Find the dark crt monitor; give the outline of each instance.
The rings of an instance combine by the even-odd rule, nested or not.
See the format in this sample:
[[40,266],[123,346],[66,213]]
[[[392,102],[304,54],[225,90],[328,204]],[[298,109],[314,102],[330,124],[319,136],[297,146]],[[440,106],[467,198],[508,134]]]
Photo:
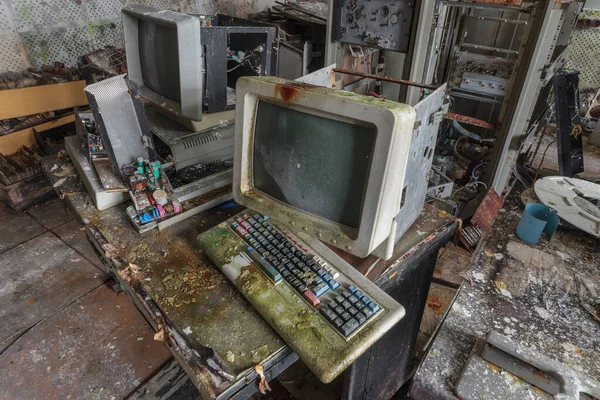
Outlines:
[[341,118],[333,116],[328,117],[308,113],[282,105],[260,100],[256,114],[254,135],[253,158],[253,186],[258,190],[283,203],[319,217],[354,228],[359,228],[361,212],[377,132],[375,126],[344,122]]
[[139,51],[142,76],[144,85],[151,90],[159,94],[179,103],[181,102],[181,97],[177,29],[173,26],[162,25],[151,21],[139,20],[138,24],[139,36]]
[[202,121],[202,99],[203,87],[201,31],[200,22],[197,17],[180,13],[139,5],[129,5],[122,8],[123,25],[128,68],[128,78],[138,86],[141,95],[156,105],[158,109],[181,120]]

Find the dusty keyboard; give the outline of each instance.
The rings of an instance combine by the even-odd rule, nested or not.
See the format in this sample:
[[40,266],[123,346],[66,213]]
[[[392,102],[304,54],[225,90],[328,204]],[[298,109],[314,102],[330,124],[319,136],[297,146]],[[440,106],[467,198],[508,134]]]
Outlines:
[[245,251],[259,266],[266,275],[275,283],[284,280],[297,290],[299,296],[303,297],[312,307],[317,307],[323,316],[346,338],[381,310],[380,306],[352,284],[346,289],[340,287],[340,283],[336,279],[341,275],[320,257],[310,255],[272,226],[269,218],[257,214],[253,216],[245,214],[232,223],[231,227],[249,246]]
[[390,328],[404,316],[404,308],[320,242],[305,235],[295,233],[280,227],[268,217],[257,214],[242,213],[199,236],[200,246],[258,311],[294,350],[311,370],[324,382],[329,382],[339,374]]

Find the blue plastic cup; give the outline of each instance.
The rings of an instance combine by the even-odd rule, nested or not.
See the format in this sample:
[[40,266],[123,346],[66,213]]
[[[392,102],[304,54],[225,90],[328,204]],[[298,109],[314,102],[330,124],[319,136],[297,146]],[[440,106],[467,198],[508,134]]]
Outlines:
[[543,204],[532,203],[525,206],[525,209],[522,215],[516,230],[516,235],[527,244],[534,245],[538,244],[540,238],[543,232],[545,234],[548,240],[550,240],[557,228],[559,221],[558,214],[556,210]]

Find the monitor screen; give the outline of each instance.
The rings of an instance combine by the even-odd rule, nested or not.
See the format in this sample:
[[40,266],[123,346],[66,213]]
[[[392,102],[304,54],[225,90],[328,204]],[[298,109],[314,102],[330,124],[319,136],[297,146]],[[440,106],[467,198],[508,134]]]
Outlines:
[[144,85],[154,92],[179,103],[181,103],[179,58],[177,28],[173,26],[158,24],[151,21],[140,19],[138,22],[138,28],[139,52],[142,76]]
[[377,131],[374,126],[365,126],[307,113],[261,100],[258,105],[255,121],[253,156],[253,184],[255,188],[279,201],[316,216],[354,228],[359,228],[361,213]]

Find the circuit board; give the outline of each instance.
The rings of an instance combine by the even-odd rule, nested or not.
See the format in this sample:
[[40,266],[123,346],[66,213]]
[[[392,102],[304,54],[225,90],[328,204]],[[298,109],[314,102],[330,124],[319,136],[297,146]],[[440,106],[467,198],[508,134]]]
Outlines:
[[339,42],[406,53],[408,49],[415,5],[415,1],[405,0],[390,1],[378,0],[335,0],[333,29],[334,39]]

